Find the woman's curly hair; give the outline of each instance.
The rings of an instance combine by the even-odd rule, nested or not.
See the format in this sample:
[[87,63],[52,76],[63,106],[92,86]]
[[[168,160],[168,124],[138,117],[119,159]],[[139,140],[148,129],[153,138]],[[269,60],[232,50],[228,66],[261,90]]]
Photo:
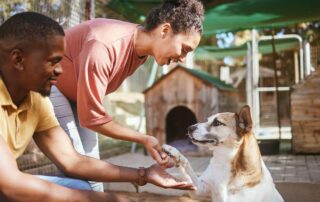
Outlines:
[[146,25],[145,27],[148,32],[154,29],[159,25],[163,23],[170,23],[171,26],[174,33],[187,32],[193,29],[201,33],[203,28],[202,25],[203,20],[204,10],[202,3],[198,0],[164,0],[161,6],[151,10],[146,20]]

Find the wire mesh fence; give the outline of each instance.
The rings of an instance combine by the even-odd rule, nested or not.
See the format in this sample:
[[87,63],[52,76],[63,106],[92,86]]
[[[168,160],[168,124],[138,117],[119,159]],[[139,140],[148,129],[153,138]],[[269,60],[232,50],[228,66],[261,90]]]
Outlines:
[[13,15],[20,12],[28,11],[32,11],[44,14],[56,20],[65,28],[71,27],[77,24],[86,19],[86,0],[67,0],[69,1],[61,0],[0,0],[0,24],[8,18]]
[[[89,14],[91,18],[94,17],[94,0],[17,0],[0,0],[0,24],[13,15],[21,12],[30,11],[41,13],[52,18],[65,28],[68,28],[74,26],[87,19],[88,19],[88,3],[90,3],[90,10]],[[28,146],[24,154],[16,160],[19,168],[19,169],[27,173],[41,175],[61,175],[61,172],[57,168],[40,150],[33,141]],[[131,143],[115,140],[100,135],[99,139],[100,157],[103,159],[126,152],[130,151]],[[137,77],[140,84],[142,74],[149,74],[148,72],[144,72],[143,67],[142,70],[137,71],[137,76],[134,77],[130,83],[136,83]],[[141,91],[142,87],[141,86],[133,85],[131,90],[136,90]],[[115,116],[115,118],[124,116],[121,113],[119,116]],[[109,107],[110,109],[110,103],[108,103]]]
[[[67,0],[69,1],[61,0],[0,0],[0,24],[10,17],[18,13],[27,11],[31,11],[40,13],[50,17],[58,22],[62,26],[65,28],[71,27],[78,24],[86,19],[85,6],[88,1],[84,0]],[[52,163],[37,147],[33,140],[29,145],[25,152],[22,156],[17,159],[17,163],[20,170],[33,174],[57,175],[60,173],[57,168]]]

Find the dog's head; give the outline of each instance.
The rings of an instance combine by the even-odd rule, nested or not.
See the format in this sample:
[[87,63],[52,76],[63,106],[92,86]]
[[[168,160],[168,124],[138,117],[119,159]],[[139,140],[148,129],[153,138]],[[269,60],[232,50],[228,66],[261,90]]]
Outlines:
[[192,141],[194,143],[200,146],[204,146],[212,149],[217,146],[223,145],[231,147],[240,143],[244,135],[251,132],[252,126],[252,120],[249,106],[245,106],[241,109],[239,114],[233,113],[228,112],[215,114],[208,118],[208,121],[203,123],[199,123],[192,125],[188,127],[188,135]]

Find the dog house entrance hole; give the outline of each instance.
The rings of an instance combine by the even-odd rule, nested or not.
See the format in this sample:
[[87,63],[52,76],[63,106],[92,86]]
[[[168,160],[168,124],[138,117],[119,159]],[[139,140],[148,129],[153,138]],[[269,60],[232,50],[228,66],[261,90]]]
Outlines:
[[197,150],[197,146],[191,143],[190,139],[187,136],[187,127],[196,123],[197,123],[196,117],[192,111],[186,107],[182,106],[179,106],[174,108],[170,111],[169,112],[166,117],[166,137],[167,143],[177,148],[182,152],[193,151]]

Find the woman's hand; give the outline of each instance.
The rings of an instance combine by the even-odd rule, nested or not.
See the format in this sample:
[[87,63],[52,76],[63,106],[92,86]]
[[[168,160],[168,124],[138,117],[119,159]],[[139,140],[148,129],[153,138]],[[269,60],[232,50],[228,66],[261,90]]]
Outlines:
[[[147,182],[163,188],[169,188],[187,190],[194,190],[196,189],[193,184],[189,183],[185,181],[179,181],[165,171],[166,168],[159,166],[161,165],[155,164],[147,168],[146,179]],[[166,164],[170,167],[172,167],[174,165],[172,164]]]
[[161,147],[159,144],[159,142],[155,137],[147,135],[146,140],[145,139],[144,145],[146,149],[154,160],[160,165],[164,167],[166,167],[166,163],[167,165],[169,162],[170,157],[164,152],[163,152]]

